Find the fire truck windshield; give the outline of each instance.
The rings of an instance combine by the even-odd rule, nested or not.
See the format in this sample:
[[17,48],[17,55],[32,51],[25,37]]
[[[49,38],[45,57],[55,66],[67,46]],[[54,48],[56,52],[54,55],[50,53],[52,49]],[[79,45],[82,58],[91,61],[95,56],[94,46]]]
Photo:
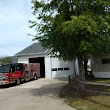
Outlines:
[[9,73],[10,71],[10,65],[2,65],[4,66],[0,66],[0,73]]

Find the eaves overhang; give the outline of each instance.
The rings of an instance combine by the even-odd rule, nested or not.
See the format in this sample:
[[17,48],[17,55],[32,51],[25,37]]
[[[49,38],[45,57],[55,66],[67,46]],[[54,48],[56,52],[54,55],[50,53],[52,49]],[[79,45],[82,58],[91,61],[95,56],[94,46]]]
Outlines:
[[17,54],[14,56],[23,56],[36,55],[46,55],[49,51],[51,49],[48,49],[44,52],[33,53],[23,54]]

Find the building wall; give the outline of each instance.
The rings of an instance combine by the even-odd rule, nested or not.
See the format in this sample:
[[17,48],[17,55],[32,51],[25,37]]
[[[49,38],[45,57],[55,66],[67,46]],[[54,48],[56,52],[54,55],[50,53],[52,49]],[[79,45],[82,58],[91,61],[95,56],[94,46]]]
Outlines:
[[[30,56],[26,56],[18,57],[18,63],[29,63],[29,58],[44,57],[45,57],[45,77],[48,78],[64,77],[68,77],[68,75],[74,75],[75,77],[75,68],[74,61],[71,62],[67,61],[66,62],[62,60],[60,60],[57,58],[44,55],[28,55]],[[53,69],[57,69],[57,71],[53,71]]]
[[46,56],[45,59],[45,74],[46,72],[45,77],[48,78],[52,78],[52,76],[51,65],[50,56]]
[[95,55],[94,55],[92,59],[92,71],[93,75],[97,78],[110,78],[110,65],[109,58],[110,60],[110,55],[97,55],[99,56]]
[[45,54],[37,54],[35,55],[28,55],[22,56],[18,56],[18,63],[29,63],[29,58],[34,58],[41,57],[45,57]]
[[24,57],[18,57],[18,63],[28,63],[28,57],[26,56],[22,56]]

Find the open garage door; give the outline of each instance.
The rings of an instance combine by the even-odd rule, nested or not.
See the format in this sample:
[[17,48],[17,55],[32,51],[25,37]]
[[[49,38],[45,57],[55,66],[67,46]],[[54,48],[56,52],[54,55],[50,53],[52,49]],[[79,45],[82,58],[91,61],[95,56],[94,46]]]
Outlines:
[[44,57],[39,57],[37,58],[29,58],[29,63],[40,63],[40,70],[41,78],[45,78],[45,68]]

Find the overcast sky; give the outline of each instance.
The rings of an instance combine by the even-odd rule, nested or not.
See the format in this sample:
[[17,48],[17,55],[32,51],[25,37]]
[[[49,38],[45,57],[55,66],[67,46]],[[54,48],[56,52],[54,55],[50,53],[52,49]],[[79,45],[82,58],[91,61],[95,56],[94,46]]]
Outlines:
[[31,6],[32,8],[31,0],[0,0],[0,57],[2,56],[6,56],[6,55],[10,56],[14,55],[20,51],[35,42],[32,41],[32,37],[27,34],[33,34],[35,33],[34,29],[30,29],[29,27],[29,23],[28,21],[33,19],[34,17],[34,15],[32,15],[32,11]]

